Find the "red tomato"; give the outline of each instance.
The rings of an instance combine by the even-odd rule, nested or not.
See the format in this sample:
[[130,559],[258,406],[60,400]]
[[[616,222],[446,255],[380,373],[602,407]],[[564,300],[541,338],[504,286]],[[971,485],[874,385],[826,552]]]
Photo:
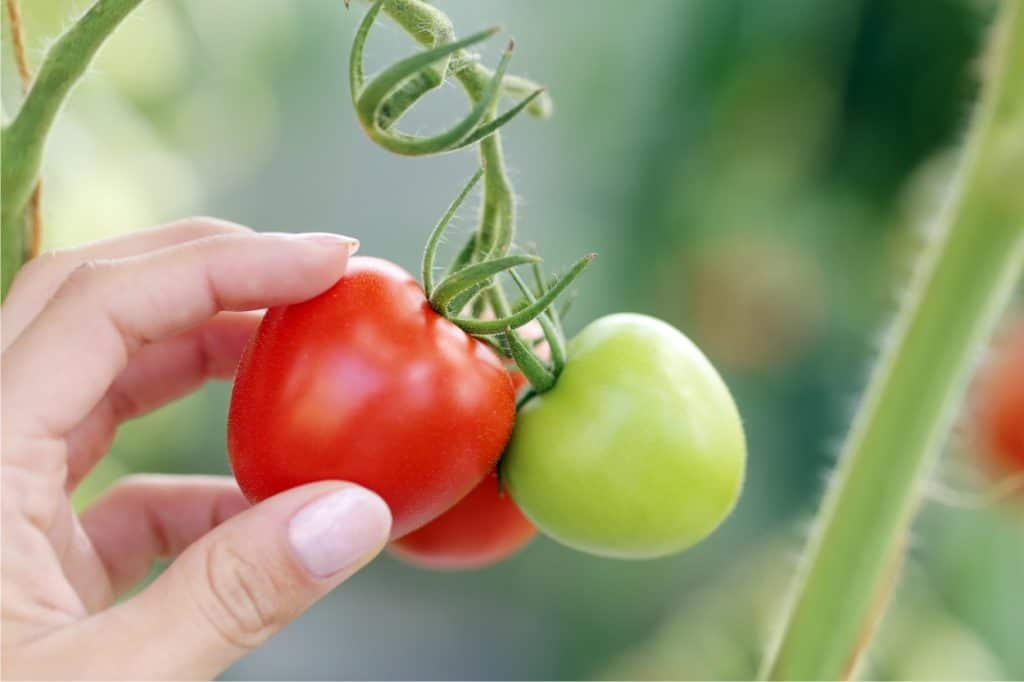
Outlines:
[[397,265],[375,258],[353,258],[344,277],[328,291],[307,302],[270,310],[243,356],[234,385],[228,421],[228,446],[233,472],[247,498],[255,502],[297,485],[325,479],[349,480],[375,491],[388,503],[393,515],[392,538],[397,538],[429,522],[455,504],[491,472],[510,435],[515,419],[515,391],[500,359],[484,343],[472,338],[432,309],[415,279]]
[[979,418],[980,435],[982,448],[994,459],[994,463],[1001,473],[1024,473],[1024,320],[1020,320],[1010,333],[1005,343],[998,348],[994,360],[984,373],[980,383]]
[[508,493],[500,490],[497,475],[493,472],[448,511],[421,528],[393,542],[390,548],[397,556],[413,564],[433,569],[459,569],[478,568],[498,562],[523,547],[535,534],[534,526],[520,511]]
[[[501,490],[496,473],[492,473],[451,509],[421,528],[392,543],[391,549],[394,554],[410,563],[427,568],[452,570],[478,568],[498,562],[522,548],[536,533],[534,526],[519,510],[511,496]],[[511,364],[509,369],[513,387],[517,393],[528,385],[525,376]],[[537,338],[543,333],[536,322],[531,322],[520,331],[529,339]],[[545,359],[548,355],[547,343],[538,347],[538,353]]]

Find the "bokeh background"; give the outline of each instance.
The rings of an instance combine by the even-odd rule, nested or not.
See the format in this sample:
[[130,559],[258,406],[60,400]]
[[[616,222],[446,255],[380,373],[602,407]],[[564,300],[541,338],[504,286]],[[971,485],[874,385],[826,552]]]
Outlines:
[[[462,33],[498,23],[518,39],[512,70],[547,84],[556,104],[551,120],[518,119],[505,129],[506,148],[520,202],[520,240],[536,242],[550,264],[563,265],[591,249],[603,256],[588,273],[568,325],[575,330],[596,315],[629,309],[662,316],[690,334],[716,363],[735,393],[750,441],[749,479],[739,509],[711,539],[681,556],[651,562],[624,562],[581,555],[542,538],[500,566],[473,573],[426,573],[384,556],[226,674],[224,678],[746,678],[755,674],[809,524],[870,366],[944,191],[977,89],[977,58],[995,4],[976,1],[818,0],[517,0],[446,0],[439,3]],[[68,246],[192,214],[212,214],[264,230],[337,230],[361,238],[362,253],[387,257],[414,271],[426,233],[477,165],[473,152],[411,160],[390,155],[366,140],[353,119],[346,78],[349,46],[363,5],[345,12],[341,0],[148,0],[106,46],[60,119],[45,158],[47,248]],[[874,679],[1024,679],[1024,515],[1020,501],[954,510],[935,493],[922,506],[903,580],[865,674]],[[226,473],[225,416],[230,386],[215,385],[127,426],[75,499],[84,506],[117,477],[135,471]],[[980,491],[989,484],[972,445],[969,403],[932,486]],[[87,6],[82,0],[23,1],[32,64],[58,32]],[[410,115],[405,127],[426,131],[460,116],[466,104],[451,84]],[[368,57],[377,67],[416,48],[398,29],[383,21],[372,36]],[[4,30],[4,111],[13,111],[20,97]],[[466,208],[456,230],[473,228],[475,209]],[[493,65],[503,40],[480,50]]]

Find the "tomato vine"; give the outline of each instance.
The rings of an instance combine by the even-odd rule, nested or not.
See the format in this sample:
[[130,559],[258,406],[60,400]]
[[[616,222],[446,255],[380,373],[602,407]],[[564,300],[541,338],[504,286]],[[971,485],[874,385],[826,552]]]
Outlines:
[[936,234],[919,262],[916,278],[895,323],[894,340],[880,359],[842,452],[835,481],[823,501],[776,645],[766,661],[765,674],[771,679],[840,679],[854,676],[863,653],[884,612],[897,566],[905,553],[910,526],[928,478],[951,426],[975,361],[1007,303],[1024,265],[1024,204],[1015,181],[1024,166],[1024,79],[1024,4],[1005,1],[990,40],[981,100],[973,119],[957,177],[935,226]]
[[26,225],[26,210],[39,177],[45,145],[56,117],[71,90],[85,72],[99,48],[126,16],[140,4],[143,0],[98,0],[75,24],[59,37],[50,48],[18,111],[12,120],[3,122],[0,150],[3,160],[0,217],[0,233],[2,237],[2,293],[5,297],[16,272],[31,254]]
[[[457,40],[450,20],[437,9],[419,0],[375,0],[358,28],[350,54],[350,91],[357,118],[369,138],[388,151],[413,156],[444,153],[479,144],[482,166],[457,197],[428,238],[421,266],[424,290],[434,309],[472,335],[498,337],[492,341],[504,354],[512,356],[536,393],[551,389],[565,362],[564,337],[558,313],[550,311],[554,302],[578,278],[595,257],[592,253],[578,260],[566,273],[548,285],[542,273],[538,275],[536,295],[523,285],[513,269],[527,264],[540,268],[540,259],[534,255],[510,255],[515,235],[515,200],[504,166],[499,129],[525,109],[544,116],[550,111],[550,101],[542,100],[544,89],[520,78],[505,86],[514,43],[510,42],[494,72],[481,65],[466,49],[494,35],[499,29],[486,29]],[[396,124],[421,97],[442,84],[449,73],[457,79],[473,104],[466,116],[446,130],[426,137],[397,131]],[[382,10],[428,49],[388,66],[367,82],[363,66],[364,47],[372,27]],[[482,177],[484,185],[480,224],[435,286],[434,279],[436,252],[453,215]],[[542,360],[517,334],[516,329],[538,318],[552,352],[552,363]],[[524,298],[511,307],[498,275],[503,272],[513,277]],[[497,115],[497,105],[502,94],[516,95],[528,93],[506,112]],[[475,314],[465,316],[467,307]]]

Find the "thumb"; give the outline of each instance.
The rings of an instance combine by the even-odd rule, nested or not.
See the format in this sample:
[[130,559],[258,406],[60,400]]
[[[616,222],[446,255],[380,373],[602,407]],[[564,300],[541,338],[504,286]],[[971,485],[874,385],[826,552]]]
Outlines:
[[255,648],[375,557],[389,538],[391,519],[387,506],[376,494],[351,483],[319,482],[281,493],[230,519],[192,545],[157,580],[133,599],[82,624],[95,627],[100,649],[116,644],[118,658],[90,657],[96,661],[121,659],[113,676],[137,678],[212,678],[249,650]]

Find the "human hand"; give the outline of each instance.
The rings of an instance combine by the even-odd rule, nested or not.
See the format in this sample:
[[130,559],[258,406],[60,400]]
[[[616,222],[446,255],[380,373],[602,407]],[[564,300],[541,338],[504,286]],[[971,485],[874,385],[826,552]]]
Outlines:
[[[118,424],[186,394],[209,378],[229,378],[260,316],[248,311],[305,300],[330,287],[343,273],[356,241],[335,235],[271,235],[210,219],[194,219],[35,259],[20,272],[2,308],[2,614],[3,678],[210,678],[263,641],[372,559],[387,542],[391,514],[378,495],[350,483],[325,481],[292,489],[250,508],[230,477],[141,476],[124,479],[80,517],[73,512],[68,496],[110,446]],[[112,607],[113,598],[144,577],[155,558],[179,555],[166,572],[136,596]]]

